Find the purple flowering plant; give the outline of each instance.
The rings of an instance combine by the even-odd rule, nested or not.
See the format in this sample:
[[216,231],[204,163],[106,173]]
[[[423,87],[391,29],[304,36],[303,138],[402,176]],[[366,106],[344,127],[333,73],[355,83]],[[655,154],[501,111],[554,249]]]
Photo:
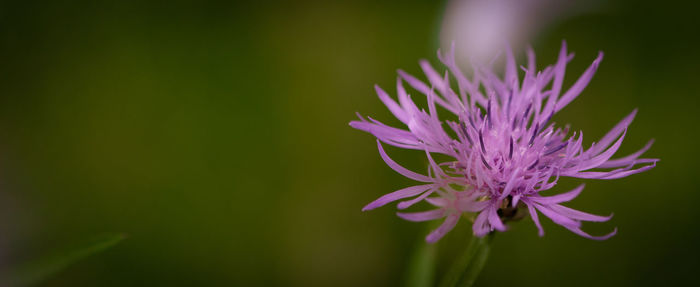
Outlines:
[[[658,159],[640,158],[652,145],[653,139],[635,153],[612,159],[623,140],[636,114],[636,109],[625,117],[598,141],[585,149],[582,131],[569,133],[569,127],[559,128],[552,120],[553,116],[574,100],[591,81],[603,57],[602,52],[568,90],[562,87],[567,63],[573,59],[564,42],[554,65],[537,72],[533,49],[527,49],[527,66],[517,67],[512,50],[506,49],[504,76],[500,76],[487,66],[474,64],[469,78],[456,63],[453,44],[449,54],[438,53],[438,57],[447,69],[441,74],[425,60],[420,61],[427,83],[399,69],[396,87],[398,102],[378,86],[374,86],[379,98],[405,127],[399,128],[386,125],[373,118],[359,116],[359,120],[349,123],[353,128],[368,132],[376,137],[380,155],[389,167],[404,176],[421,183],[382,196],[364,207],[363,212],[400,200],[398,209],[403,210],[423,200],[436,208],[420,212],[397,212],[398,216],[409,221],[426,221],[444,218],[441,225],[427,235],[426,241],[430,243],[438,241],[455,226],[463,214],[473,220],[473,233],[478,238],[507,228],[504,222],[529,215],[543,237],[544,231],[540,222],[540,214],[578,235],[595,240],[603,240],[615,235],[617,229],[600,236],[590,235],[581,229],[582,221],[601,222],[609,220],[611,216],[594,215],[561,205],[576,198],[584,188],[583,184],[570,191],[553,195],[541,194],[555,186],[560,177],[591,179],[615,179],[646,171],[654,167]],[[404,168],[389,157],[383,148],[383,144],[425,152],[429,165],[428,174],[421,174]],[[404,82],[427,98],[427,110],[418,107],[404,86]],[[452,114],[444,120],[438,114],[437,105]],[[432,154],[440,154],[449,160],[439,163]]]

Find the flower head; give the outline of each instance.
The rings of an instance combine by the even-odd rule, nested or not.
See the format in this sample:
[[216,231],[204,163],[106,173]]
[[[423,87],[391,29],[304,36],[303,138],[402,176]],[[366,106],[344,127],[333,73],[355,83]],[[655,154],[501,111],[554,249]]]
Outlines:
[[[604,236],[593,236],[581,230],[582,221],[608,221],[612,216],[599,216],[571,209],[560,204],[575,198],[583,189],[583,185],[567,192],[551,196],[539,194],[555,186],[559,177],[602,179],[615,179],[652,169],[658,160],[639,157],[652,146],[653,140],[635,153],[616,159],[611,159],[620,146],[635,115],[636,110],[621,120],[602,138],[587,149],[582,146],[583,132],[574,132],[569,136],[568,127],[558,128],[552,121],[553,115],[575,99],[584,89],[592,78],[603,56],[602,52],[570,88],[563,92],[562,86],[566,65],[573,57],[563,43],[557,62],[541,71],[536,71],[534,51],[527,50],[528,66],[522,68],[524,75],[521,82],[512,52],[507,51],[504,77],[499,77],[487,67],[475,65],[471,79],[467,78],[455,62],[454,45],[448,55],[437,53],[440,60],[448,69],[442,76],[424,59],[420,64],[428,80],[428,84],[400,70],[397,82],[398,103],[380,88],[375,87],[378,96],[396,118],[406,125],[407,129],[391,127],[371,118],[359,116],[360,120],[351,122],[351,127],[368,132],[376,137],[380,155],[387,164],[397,172],[422,184],[401,189],[383,196],[363,208],[368,211],[399,199],[398,208],[405,209],[423,200],[438,208],[423,212],[407,213],[399,212],[397,216],[412,221],[423,221],[445,218],[441,226],[427,236],[426,241],[435,242],[452,229],[463,214],[474,214],[473,231],[476,236],[483,236],[495,230],[506,231],[504,221],[514,219],[528,213],[542,236],[544,232],[539,220],[538,212],[571,231],[587,238],[602,240],[615,235],[616,229]],[[383,149],[382,142],[397,147],[424,151],[430,165],[427,176],[408,170],[391,159]],[[404,82],[417,91],[426,96],[428,110],[421,109],[413,101],[403,86]],[[450,119],[439,119],[437,111],[438,105],[453,114]],[[431,154],[442,154],[450,159],[444,162],[437,162]],[[456,80],[456,89],[452,88],[451,79]]]

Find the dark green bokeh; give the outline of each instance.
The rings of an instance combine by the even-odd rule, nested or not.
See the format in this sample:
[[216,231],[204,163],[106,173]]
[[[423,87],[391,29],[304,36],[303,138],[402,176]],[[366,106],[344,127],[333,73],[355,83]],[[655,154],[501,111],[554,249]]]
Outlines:
[[[267,4],[157,1],[53,2],[18,1],[0,3],[0,265],[5,267],[101,232],[113,231],[129,233],[129,239],[113,249],[68,269],[44,286],[390,286],[402,283],[412,247],[425,233],[425,225],[396,219],[393,206],[362,214],[361,207],[382,194],[412,183],[387,168],[378,156],[372,136],[348,128],[356,110],[395,124],[371,88],[376,82],[392,92],[397,67],[419,75],[418,58],[435,59],[434,43],[444,3],[429,1],[328,1]],[[529,219],[512,225],[510,231],[496,236],[489,260],[477,286],[641,286],[678,285],[696,279],[700,222],[695,211],[697,192],[699,66],[696,8],[674,2],[611,1],[604,10],[560,23],[532,42],[541,65],[553,62],[563,37],[577,56],[566,75],[580,74],[600,49],[607,53],[598,73],[583,95],[554,119],[584,131],[589,144],[635,107],[641,109],[627,136],[620,154],[636,150],[652,137],[658,140],[648,155],[662,159],[657,168],[647,173],[613,181],[587,181],[586,190],[571,206],[599,214],[616,213],[610,223],[585,225],[586,230],[599,234],[619,226],[619,235],[603,243],[584,239],[545,221],[546,236],[540,239]],[[468,239],[468,224],[463,222],[439,244],[439,275]],[[422,153],[388,150],[408,168],[426,169]],[[556,189],[560,192],[580,181],[568,180]]]

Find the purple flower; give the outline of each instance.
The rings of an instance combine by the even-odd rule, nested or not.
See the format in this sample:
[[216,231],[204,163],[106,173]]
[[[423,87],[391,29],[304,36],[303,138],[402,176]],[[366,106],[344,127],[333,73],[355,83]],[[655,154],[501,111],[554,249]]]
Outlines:
[[[412,221],[423,221],[445,218],[441,226],[427,236],[428,243],[437,241],[453,228],[464,213],[474,214],[473,231],[476,236],[483,236],[495,230],[506,231],[504,221],[515,219],[527,211],[538,229],[540,237],[544,234],[537,211],[556,223],[583,237],[600,240],[606,239],[616,234],[616,229],[604,236],[593,236],[581,230],[582,221],[606,222],[612,216],[597,216],[560,205],[575,198],[583,190],[584,184],[568,192],[550,196],[539,194],[555,186],[559,177],[602,179],[614,179],[645,171],[654,167],[658,159],[639,158],[650,147],[654,140],[635,153],[616,159],[610,159],[620,146],[635,115],[636,109],[614,126],[604,137],[587,149],[582,146],[582,131],[568,136],[568,128],[557,128],[551,120],[554,114],[562,109],[580,94],[592,78],[602,58],[602,52],[569,89],[561,91],[566,65],[574,56],[568,52],[564,41],[556,64],[539,72],[535,70],[535,57],[532,49],[527,52],[528,66],[520,68],[525,72],[521,83],[512,51],[506,53],[505,77],[499,77],[487,67],[475,65],[471,79],[467,78],[454,61],[454,44],[449,55],[437,54],[447,70],[442,76],[424,59],[420,64],[428,80],[428,84],[400,70],[397,82],[398,103],[378,86],[374,86],[380,99],[398,120],[407,126],[408,130],[389,126],[371,118],[350,122],[351,127],[368,132],[376,137],[380,155],[391,168],[404,176],[421,183],[385,195],[364,207],[363,212],[399,200],[398,209],[404,209],[424,200],[438,209],[412,213],[397,212],[399,217]],[[384,150],[381,142],[398,147],[425,151],[430,166],[427,175],[411,171],[394,162]],[[417,107],[403,86],[404,81],[427,98],[427,111]],[[449,119],[439,119],[436,104],[450,112]],[[431,154],[441,154],[450,160],[443,162],[437,162]],[[452,87],[450,73],[456,82],[456,91]]]

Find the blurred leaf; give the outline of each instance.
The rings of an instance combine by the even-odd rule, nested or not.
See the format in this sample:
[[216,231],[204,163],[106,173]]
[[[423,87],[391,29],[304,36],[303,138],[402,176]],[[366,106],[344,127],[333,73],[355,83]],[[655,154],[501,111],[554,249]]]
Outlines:
[[101,235],[75,247],[52,254],[34,261],[29,262],[9,273],[6,279],[1,282],[3,286],[32,286],[42,282],[64,270],[71,265],[85,258],[103,251],[117,244],[121,241],[126,238],[126,234],[116,233],[110,233]]

